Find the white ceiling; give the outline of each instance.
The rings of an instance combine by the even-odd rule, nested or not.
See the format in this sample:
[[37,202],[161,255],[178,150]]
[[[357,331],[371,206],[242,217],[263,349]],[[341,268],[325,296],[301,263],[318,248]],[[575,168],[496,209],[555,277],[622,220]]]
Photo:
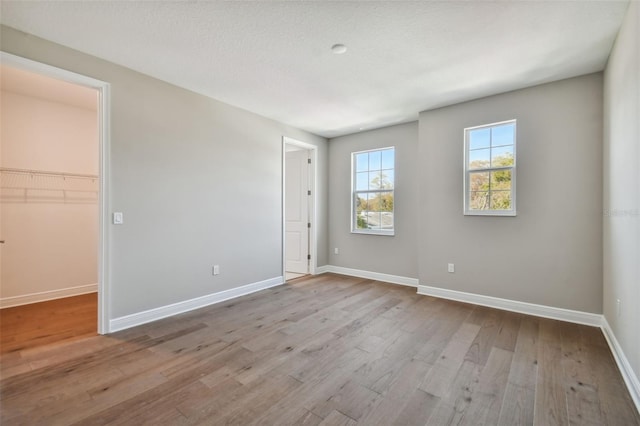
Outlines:
[[[295,1],[231,2],[203,1],[83,1],[1,1],[0,23],[108,60],[177,85],[328,138],[416,119],[420,111],[524,87],[603,70],[629,2],[611,1],[385,1],[299,2]],[[334,55],[329,48],[338,42],[348,46],[346,54]]]
[[2,64],[0,67],[0,90],[60,103],[81,108],[97,111],[98,95],[97,90],[77,85],[20,69],[13,68]]

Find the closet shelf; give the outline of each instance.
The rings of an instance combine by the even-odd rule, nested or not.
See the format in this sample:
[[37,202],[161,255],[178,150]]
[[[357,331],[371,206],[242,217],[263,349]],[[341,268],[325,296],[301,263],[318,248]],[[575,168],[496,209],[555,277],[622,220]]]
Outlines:
[[0,173],[5,173],[18,175],[39,176],[60,177],[65,178],[88,179],[96,179],[99,177],[97,175],[85,174],[80,174],[61,172],[46,171],[26,169],[6,168],[0,168]]
[[9,168],[0,168],[0,185],[1,191],[0,200],[4,202],[16,202],[21,203],[25,202],[74,203],[95,203],[98,199],[99,180],[97,175],[71,173]]

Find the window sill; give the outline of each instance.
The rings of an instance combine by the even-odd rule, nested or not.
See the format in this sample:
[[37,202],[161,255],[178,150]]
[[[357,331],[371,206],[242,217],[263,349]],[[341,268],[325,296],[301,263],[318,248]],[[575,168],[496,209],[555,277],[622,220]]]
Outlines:
[[493,211],[465,211],[464,214],[466,216],[502,216],[513,217],[517,216],[516,211],[501,211],[495,210]]
[[353,230],[352,228],[351,233],[354,234],[375,235],[390,236],[394,236],[396,231],[392,230]]

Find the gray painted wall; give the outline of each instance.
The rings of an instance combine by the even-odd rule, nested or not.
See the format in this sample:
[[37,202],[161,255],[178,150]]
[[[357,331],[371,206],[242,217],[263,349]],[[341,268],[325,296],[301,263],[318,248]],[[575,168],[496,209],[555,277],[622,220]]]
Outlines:
[[[417,174],[418,166],[417,150],[418,132],[418,123],[414,122],[330,139],[329,144],[329,185],[331,189],[329,196],[329,263],[332,265],[406,277],[417,278],[417,237],[416,226],[418,219]],[[387,147],[396,146],[395,193],[394,205],[395,223],[395,236],[390,236],[355,234],[350,233],[351,183],[351,152]],[[333,254],[336,247],[340,250],[338,255]]]
[[[111,83],[111,210],[124,212],[124,226],[111,226],[111,317],[115,318],[276,277],[282,275],[282,204],[281,199],[282,135],[319,146],[319,227],[318,266],[326,264],[327,244],[327,193],[327,143],[324,139],[102,60],[3,26],[0,45],[3,51],[82,74]],[[213,263],[220,265],[221,275],[214,277],[210,274]]]
[[[420,113],[419,176],[419,284],[454,290],[594,313],[602,312],[602,75],[598,73],[525,89]],[[501,121],[517,118],[517,217],[463,216],[463,128]],[[456,273],[447,273],[448,262],[455,263]]]
[[[613,49],[605,72],[604,87],[604,248],[604,314],[635,373],[638,384],[640,380],[640,332],[638,328],[640,323],[640,2],[631,2],[624,22]],[[619,317],[616,305],[618,298],[621,302]]]

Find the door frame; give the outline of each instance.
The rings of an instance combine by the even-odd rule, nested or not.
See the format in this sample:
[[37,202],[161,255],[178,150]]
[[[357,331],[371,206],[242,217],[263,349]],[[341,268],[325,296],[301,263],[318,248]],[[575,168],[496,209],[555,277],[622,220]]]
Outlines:
[[309,187],[311,191],[310,203],[308,211],[311,227],[309,233],[309,253],[311,258],[309,262],[309,273],[313,275],[317,274],[317,238],[318,227],[316,222],[317,216],[317,201],[318,197],[317,190],[317,173],[318,169],[317,164],[317,146],[284,136],[282,138],[282,198],[282,274],[283,282],[286,281],[286,249],[285,245],[286,237],[286,224],[285,209],[286,191],[285,187],[286,183],[286,145],[293,145],[309,151],[311,160],[309,179]]
[[98,94],[98,107],[99,169],[99,195],[98,266],[98,307],[97,330],[98,334],[105,334],[109,332],[110,307],[109,298],[110,291],[109,260],[110,238],[108,230],[110,208],[109,203],[110,141],[110,84],[106,82],[73,72],[29,59],[2,51],[0,51],[0,62],[9,66],[97,90]]

